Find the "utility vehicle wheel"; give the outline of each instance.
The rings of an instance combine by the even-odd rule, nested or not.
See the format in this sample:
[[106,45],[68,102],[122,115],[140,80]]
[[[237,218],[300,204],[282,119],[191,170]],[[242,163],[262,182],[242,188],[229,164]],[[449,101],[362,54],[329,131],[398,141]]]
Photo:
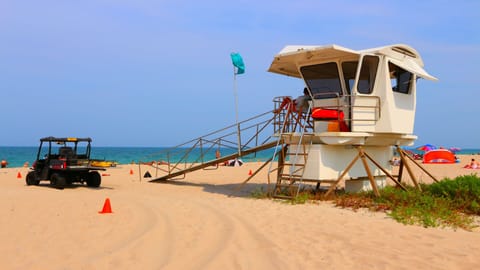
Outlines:
[[95,171],[94,172],[90,172],[88,176],[87,182],[87,186],[92,187],[99,187],[101,183],[101,177],[99,173]]
[[56,173],[51,176],[51,185],[52,185],[58,189],[62,189],[64,188],[66,184],[66,180],[65,177],[60,174]]
[[33,171],[32,171],[28,173],[26,177],[26,184],[29,185],[37,185],[39,184],[39,180],[35,172]]

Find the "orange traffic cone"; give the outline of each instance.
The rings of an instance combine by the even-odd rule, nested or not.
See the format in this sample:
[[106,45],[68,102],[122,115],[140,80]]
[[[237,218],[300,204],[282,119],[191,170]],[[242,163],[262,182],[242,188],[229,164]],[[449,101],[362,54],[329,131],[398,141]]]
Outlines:
[[130,175],[133,175],[134,174],[133,169],[130,169],[130,173],[129,171]]
[[109,198],[106,198],[102,211],[98,212],[101,214],[103,214],[112,213],[111,206]]
[[20,179],[22,178],[21,172],[18,172],[17,174],[17,178]]
[[249,169],[249,171],[248,175],[251,176],[253,174],[251,169],[250,171]]

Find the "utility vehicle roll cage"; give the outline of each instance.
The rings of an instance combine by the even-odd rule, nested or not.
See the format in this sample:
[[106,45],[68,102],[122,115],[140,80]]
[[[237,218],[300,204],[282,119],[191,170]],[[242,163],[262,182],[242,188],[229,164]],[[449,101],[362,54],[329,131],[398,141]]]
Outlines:
[[[39,150],[37,155],[37,159],[40,159],[40,156],[42,152],[41,150],[43,146],[44,143],[48,143],[48,156],[52,156],[52,143],[59,144],[57,145],[62,145],[65,150],[70,149],[74,152],[72,153],[77,156],[77,148],[79,143],[82,142],[86,142],[86,151],[81,155],[86,158],[90,157],[92,139],[88,137],[84,138],[68,137],[55,137],[49,136],[51,137],[45,137],[40,139],[41,144],[40,142]],[[72,147],[74,148],[67,147],[67,143],[74,146]]]

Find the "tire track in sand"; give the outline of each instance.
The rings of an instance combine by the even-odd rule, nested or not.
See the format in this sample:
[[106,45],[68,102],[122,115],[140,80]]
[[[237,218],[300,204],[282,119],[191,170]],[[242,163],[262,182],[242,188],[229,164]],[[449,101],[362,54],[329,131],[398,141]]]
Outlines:
[[203,222],[195,231],[196,235],[191,240],[193,244],[187,245],[188,236],[181,232],[177,226],[175,228],[175,235],[180,237],[174,245],[175,252],[172,257],[172,261],[167,264],[165,269],[270,269],[279,268],[277,255],[274,250],[274,246],[268,238],[257,230],[254,225],[230,209],[218,204],[215,200],[208,199],[196,200],[188,200],[188,206],[195,210],[195,215],[189,217],[192,223]]
[[151,269],[155,269],[168,261],[171,255],[171,247],[168,245],[159,245],[155,239],[161,239],[162,243],[172,243],[172,238],[171,231],[174,229],[170,219],[167,214],[161,211],[155,211],[147,201],[145,196],[140,194],[132,196],[130,193],[128,197],[118,196],[128,202],[128,206],[122,205],[117,205],[117,209],[123,208],[124,212],[129,215],[127,224],[116,224],[123,228],[118,230],[112,229],[111,233],[116,237],[121,234],[123,236],[106,247],[101,253],[87,255],[88,259],[84,269],[129,269],[136,264],[147,266]]

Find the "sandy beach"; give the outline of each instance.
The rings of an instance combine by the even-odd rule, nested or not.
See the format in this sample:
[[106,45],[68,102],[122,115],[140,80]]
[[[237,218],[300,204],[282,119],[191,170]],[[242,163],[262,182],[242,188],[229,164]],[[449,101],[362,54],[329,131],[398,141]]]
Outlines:
[[[404,225],[389,218],[384,214],[336,208],[330,202],[323,202],[295,205],[267,199],[259,200],[249,197],[250,191],[266,186],[266,170],[262,171],[239,191],[230,196],[248,176],[249,171],[257,168],[263,163],[246,163],[240,167],[222,167],[190,173],[186,178],[169,184],[150,183],[139,176],[138,165],[123,165],[103,172],[101,188],[90,188],[80,185],[75,185],[59,190],[49,187],[46,181],[39,186],[26,186],[24,178],[29,168],[0,168],[0,180],[2,184],[0,191],[0,269],[6,269],[385,269],[473,269],[479,266],[480,230],[469,231]],[[425,166],[438,178],[477,173],[461,167],[473,156],[462,156],[462,163]],[[99,214],[107,197],[111,201],[112,214]],[[424,182],[432,181],[416,168],[414,173]]]

